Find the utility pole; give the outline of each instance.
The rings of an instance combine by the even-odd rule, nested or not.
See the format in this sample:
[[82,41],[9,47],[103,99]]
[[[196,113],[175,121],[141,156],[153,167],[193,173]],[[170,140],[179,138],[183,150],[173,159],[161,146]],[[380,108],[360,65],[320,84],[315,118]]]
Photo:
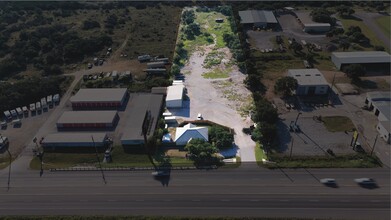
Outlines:
[[297,125],[297,123],[299,116],[303,113],[299,112],[297,116],[295,121],[295,125]]
[[107,184],[105,177],[100,161],[98,154],[98,151],[95,143],[94,140],[93,136],[91,134],[91,136],[95,150],[96,156],[99,166],[102,176],[104,183],[105,184]]
[[10,188],[10,184],[11,174],[11,170],[12,156],[7,146],[7,149],[6,149],[9,155],[9,170],[8,177],[7,192]]
[[294,138],[292,136],[292,139],[290,151],[290,159],[292,157],[292,153],[293,149]]
[[[9,169],[8,176],[7,191],[10,189],[10,184],[11,174],[11,170],[12,156],[9,150],[9,143],[7,143],[6,150],[9,156]],[[4,140],[2,135],[0,134],[1,139],[4,145]]]
[[371,154],[371,157],[374,151],[377,140],[379,135],[377,133],[377,135],[374,142],[371,152],[370,156]]

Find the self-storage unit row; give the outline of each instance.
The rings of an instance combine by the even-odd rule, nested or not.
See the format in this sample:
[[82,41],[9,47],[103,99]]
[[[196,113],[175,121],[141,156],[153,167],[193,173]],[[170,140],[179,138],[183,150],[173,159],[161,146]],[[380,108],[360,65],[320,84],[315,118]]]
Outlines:
[[74,96],[70,98],[70,101],[74,110],[93,109],[117,109],[122,107],[126,101],[127,96],[128,97],[127,88],[102,88],[100,89],[80,89]]
[[58,133],[55,133],[46,135],[43,139],[40,145],[44,148],[51,148],[78,147],[104,147],[108,141],[106,133],[77,133],[62,132]]
[[59,130],[66,129],[74,129],[76,130],[81,129],[85,130],[90,129],[110,129],[114,128],[118,121],[119,117],[116,111],[69,111],[63,113],[57,122],[57,127]]

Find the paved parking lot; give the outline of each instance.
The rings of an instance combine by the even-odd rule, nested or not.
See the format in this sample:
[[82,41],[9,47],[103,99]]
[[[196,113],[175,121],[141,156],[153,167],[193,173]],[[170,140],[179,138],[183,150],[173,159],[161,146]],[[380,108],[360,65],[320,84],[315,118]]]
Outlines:
[[[283,104],[283,101],[278,102],[277,106],[279,110],[281,120],[278,125],[279,131],[279,137],[281,141],[280,149],[285,154],[289,155],[292,138],[293,136],[293,155],[324,155],[323,150],[331,149],[337,154],[345,154],[354,152],[349,146],[353,134],[350,131],[347,135],[345,132],[328,132],[322,124],[313,120],[313,116],[345,116],[350,118],[359,131],[359,141],[368,153],[372,148],[376,137],[378,133],[375,128],[378,121],[374,113],[360,109],[364,104],[366,94],[358,95],[338,96],[340,103],[339,105],[331,106],[316,107],[306,108],[306,111],[300,111],[302,113],[299,117],[298,124],[303,132],[301,133],[293,133],[289,132],[289,124],[296,119],[299,110],[293,109],[288,110]],[[374,152],[382,161],[385,166],[390,166],[390,145],[386,143],[383,139],[378,138]]]

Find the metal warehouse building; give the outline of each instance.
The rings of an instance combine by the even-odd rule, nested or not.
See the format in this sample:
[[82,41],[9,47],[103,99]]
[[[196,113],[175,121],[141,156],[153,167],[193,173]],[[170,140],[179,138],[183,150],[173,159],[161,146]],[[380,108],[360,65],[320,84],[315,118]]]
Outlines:
[[170,86],[167,88],[166,105],[167,108],[180,108],[182,107],[183,95],[185,86],[182,84],[178,84],[176,85]]
[[324,77],[321,72],[317,69],[292,69],[288,70],[288,76],[290,76],[296,79],[298,83],[298,86],[296,90],[296,95],[322,95],[327,94],[329,86],[329,85]]
[[363,64],[368,66],[370,65],[383,66],[384,64],[384,67],[388,72],[390,67],[391,57],[387,52],[381,51],[361,51],[357,52],[333,52],[331,55],[331,60],[340,71],[345,65],[354,64]]
[[241,24],[248,25],[252,25],[256,27],[264,28],[268,27],[272,27],[278,24],[278,22],[274,15],[272,11],[256,10],[248,10],[244,11],[239,11],[239,15],[241,19]]
[[70,99],[73,109],[77,110],[78,109],[116,109],[122,107],[126,101],[128,94],[126,88],[102,88],[98,89],[81,89],[72,97]]
[[69,147],[94,147],[94,141],[96,147],[103,147],[106,145],[107,141],[107,134],[105,133],[75,133],[62,132],[58,133],[55,133],[46,135],[42,141],[40,145],[44,148],[53,148],[60,147],[58,148]]
[[68,111],[63,113],[57,122],[57,128],[60,129],[109,129],[114,128],[118,121],[119,117],[116,111]]
[[162,110],[163,100],[163,95],[159,94],[139,94],[131,94],[129,98],[130,102],[128,105],[127,110],[130,114],[127,114],[127,118],[122,118],[121,120],[126,122],[125,128],[121,138],[121,144],[125,146],[135,145],[139,145],[144,143],[144,138],[142,132],[142,127],[146,126],[147,133],[147,137],[152,136],[155,131],[156,126],[160,115]]
[[303,23],[304,28],[303,29],[304,32],[311,33],[316,33],[327,32],[331,29],[331,25],[328,23]]
[[382,137],[389,145],[391,142],[391,137],[390,139],[391,133],[391,96],[390,92],[368,92],[367,95],[365,102],[371,111],[372,109],[375,115],[376,115],[378,119],[378,123],[376,126],[376,128],[379,133],[380,137]]

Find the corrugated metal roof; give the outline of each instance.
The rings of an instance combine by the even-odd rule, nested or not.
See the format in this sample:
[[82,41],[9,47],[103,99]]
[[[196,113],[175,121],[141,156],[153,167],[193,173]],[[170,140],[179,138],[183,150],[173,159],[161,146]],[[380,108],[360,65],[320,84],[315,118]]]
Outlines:
[[58,124],[77,123],[112,123],[114,119],[117,114],[117,111],[66,111],[68,112],[64,112],[58,120],[57,122]]
[[391,126],[390,121],[381,121],[379,122],[390,134],[391,130]]
[[375,102],[374,104],[379,111],[386,117],[389,122],[391,118],[391,103],[389,102],[385,102],[385,101],[383,102]]
[[333,52],[332,55],[333,56],[338,59],[341,64],[348,63],[390,63],[391,61],[391,56],[387,52],[381,51],[360,51],[356,52]]
[[150,136],[154,133],[159,116],[161,108],[163,101],[163,95],[157,94],[144,94],[136,93],[130,95],[129,102],[127,109],[128,113],[126,118],[122,117],[121,120],[126,122],[124,131],[125,131],[121,137],[121,143],[124,145],[134,143],[143,143],[142,126],[146,112],[147,111],[151,111],[151,117],[152,121],[150,125]]
[[81,89],[72,97],[70,99],[71,102],[121,102],[126,94],[127,90],[126,88],[100,88],[98,89]]
[[304,23],[304,26],[307,27],[329,27],[332,26],[328,23]]
[[42,142],[43,144],[58,143],[91,143],[92,141],[92,137],[94,138],[94,142],[98,143],[104,142],[105,138],[107,137],[107,133],[76,133],[62,132],[58,132],[60,133],[55,133],[46,135],[44,138]]
[[272,11],[248,10],[244,11],[239,11],[239,15],[241,19],[241,23],[245,24],[252,23],[278,23]]
[[391,96],[390,92],[386,92],[377,91],[373,92],[368,92],[367,94],[367,98],[371,100],[372,101],[391,101]]
[[322,73],[317,69],[289,69],[288,72],[288,76],[290,76],[294,78],[298,81],[298,85],[328,85],[328,84]]
[[178,85],[169,86],[167,89],[167,95],[166,100],[168,101],[173,100],[177,100],[182,99],[185,86],[183,85],[178,84]]

